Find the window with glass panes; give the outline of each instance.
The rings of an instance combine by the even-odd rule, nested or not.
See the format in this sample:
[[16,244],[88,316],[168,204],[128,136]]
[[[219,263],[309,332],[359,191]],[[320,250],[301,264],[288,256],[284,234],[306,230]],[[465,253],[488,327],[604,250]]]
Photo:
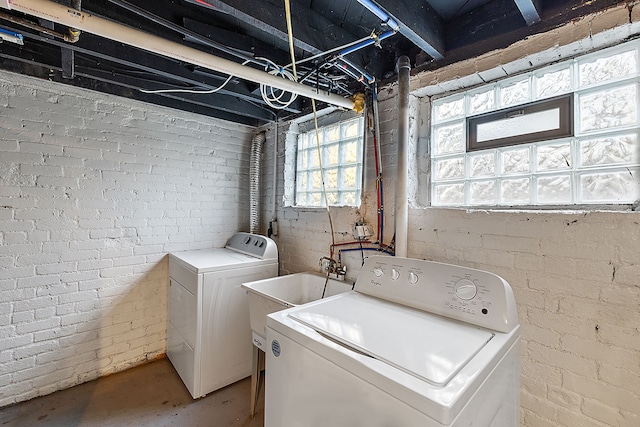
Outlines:
[[[497,206],[530,205],[615,204],[629,204],[640,198],[640,157],[638,92],[640,83],[639,56],[640,43],[635,41],[623,45],[437,100],[433,102],[431,134],[431,203],[436,206],[465,206],[482,205]],[[476,115],[573,93],[573,137],[467,152],[466,145],[466,120]]]
[[319,128],[318,135],[319,149],[316,140],[316,129],[298,135],[295,206],[309,206],[316,207],[325,206],[325,201],[322,192],[322,173],[319,152],[322,157],[322,167],[324,171],[325,186],[329,205],[352,206],[360,206],[362,172],[363,117],[359,117]]

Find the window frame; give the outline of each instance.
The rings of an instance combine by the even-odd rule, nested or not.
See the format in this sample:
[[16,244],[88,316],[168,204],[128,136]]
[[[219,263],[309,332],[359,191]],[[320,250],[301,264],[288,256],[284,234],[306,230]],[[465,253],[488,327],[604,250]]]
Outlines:
[[[495,111],[467,117],[466,122],[467,135],[466,140],[466,152],[473,152],[493,148],[510,146],[529,143],[534,143],[574,136],[574,93],[563,95]],[[478,142],[478,127],[484,124],[546,111],[559,109],[559,128],[551,130],[520,134],[513,136]]]
[[[632,41],[617,46],[569,58],[561,62],[532,69],[488,83],[426,98],[430,117],[428,126],[429,142],[427,205],[446,208],[521,209],[636,209],[640,203],[640,42]],[[499,108],[517,110],[532,102],[547,100],[565,94],[573,94],[573,111],[574,129],[573,136],[558,139],[540,140],[513,146],[486,148],[487,152],[499,157],[504,150],[528,149],[533,156],[543,144],[569,144],[568,169],[561,170],[557,165],[550,169],[551,163],[542,163],[534,157],[526,158],[529,170],[520,177],[528,176],[531,186],[510,195],[501,191],[506,178],[511,191],[515,184],[509,175],[521,174],[513,169],[501,172],[502,160],[486,165],[492,169],[491,175],[478,175],[470,169],[470,157],[483,151],[467,151],[467,118],[497,112]],[[621,124],[602,126],[587,126],[582,111],[589,111],[581,101],[588,95],[621,88],[626,90],[621,96],[633,103],[628,112],[622,111]],[[635,149],[627,150],[624,158],[592,165],[582,162],[582,143],[591,140],[613,140],[617,144],[624,143],[616,140],[618,136],[632,138]],[[539,178],[566,175],[572,184],[566,193],[571,195],[565,200],[542,202],[537,193],[546,189],[537,186]],[[596,194],[591,176],[602,174],[602,187],[610,179],[613,185],[619,185],[622,191]],[[485,190],[470,192],[471,183],[494,180],[495,198],[490,201],[484,199]],[[586,75],[600,67],[601,61],[622,64],[601,79],[595,80]],[[530,193],[529,201],[518,199],[523,190]],[[628,68],[619,58],[631,61]],[[635,121],[626,123],[628,117],[635,117]],[[508,92],[504,89],[513,87],[518,89]],[[568,83],[561,84],[560,76]],[[613,114],[604,119],[615,119]],[[487,104],[486,108],[475,99]],[[521,89],[529,87],[526,93]]]
[[[316,189],[309,187],[312,173],[322,171],[325,184],[327,184],[327,173],[333,171],[337,172],[336,187],[326,189],[328,195],[335,194],[336,203],[330,202],[329,206],[360,207],[362,202],[362,185],[364,153],[364,116],[357,116],[336,121],[319,127],[318,132],[321,141],[320,146],[323,154],[322,161],[322,170],[319,163],[314,166],[309,166],[309,161],[306,167],[301,168],[301,157],[303,150],[310,156],[318,156],[318,150],[314,126],[308,131],[298,133],[295,140],[295,145],[293,202],[292,207],[314,209],[326,207],[322,186]],[[355,187],[344,188],[344,171],[356,167]],[[344,150],[346,145],[356,142],[356,160],[351,162],[344,162]],[[338,147],[338,161],[329,165],[326,161],[326,154],[324,149],[330,146]],[[356,135],[349,137],[345,135],[346,128],[354,122],[358,123]],[[339,137],[334,140],[328,140],[327,133],[337,127],[339,128]],[[309,195],[319,194],[319,204],[309,203]],[[306,187],[302,190],[300,181],[302,173],[306,173]],[[353,193],[353,205],[344,198],[347,193]],[[306,147],[301,139],[306,137],[307,141]]]

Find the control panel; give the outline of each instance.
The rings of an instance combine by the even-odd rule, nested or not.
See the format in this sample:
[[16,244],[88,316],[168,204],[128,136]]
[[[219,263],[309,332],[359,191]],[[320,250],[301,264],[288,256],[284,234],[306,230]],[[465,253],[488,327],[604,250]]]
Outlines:
[[516,304],[511,287],[504,279],[492,273],[460,266],[416,259],[382,256],[374,256],[367,259],[355,285],[356,291],[425,311],[456,319],[502,332],[508,332],[518,325]]
[[271,239],[265,236],[254,234],[240,232],[231,237],[227,243],[226,248],[262,259],[273,258],[277,258],[277,248],[275,242]]

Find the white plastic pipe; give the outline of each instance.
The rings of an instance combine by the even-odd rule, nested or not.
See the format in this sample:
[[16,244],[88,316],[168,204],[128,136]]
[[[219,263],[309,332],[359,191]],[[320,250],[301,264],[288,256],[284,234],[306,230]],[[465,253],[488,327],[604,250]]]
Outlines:
[[395,255],[401,257],[407,257],[408,247],[408,192],[407,188],[408,174],[409,117],[409,94],[410,62],[409,58],[405,56],[401,56],[397,61],[398,81],[398,147],[397,170],[397,181],[395,199],[396,204],[395,209],[395,224],[396,246]]
[[273,75],[202,51],[169,41],[157,36],[114,22],[46,0],[14,0],[8,1],[0,0],[0,7],[17,11],[64,25],[142,49],[154,53],[254,82],[270,86],[278,89],[321,101],[347,109],[353,109],[354,104],[351,100],[329,92],[319,91],[312,87]]

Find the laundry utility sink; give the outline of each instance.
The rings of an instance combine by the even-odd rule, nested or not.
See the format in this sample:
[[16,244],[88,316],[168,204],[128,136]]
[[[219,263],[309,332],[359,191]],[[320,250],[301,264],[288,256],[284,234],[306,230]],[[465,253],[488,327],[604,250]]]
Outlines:
[[[324,291],[324,297],[332,296],[352,289],[352,284],[347,282],[334,279],[327,279],[326,275],[313,272],[303,272],[241,284],[248,292],[249,300],[250,322],[254,345],[263,350],[265,345],[266,328],[266,317],[270,313],[321,299]],[[325,291],[325,281],[327,285]]]
[[335,295],[352,289],[352,284],[347,282],[334,279],[329,279],[323,274],[312,272],[304,272],[245,283],[241,284],[243,288],[247,290],[249,302],[250,325],[252,330],[253,354],[253,361],[251,381],[251,396],[250,415],[254,416],[264,377],[266,341],[266,323],[267,315],[271,313],[317,300],[326,297]]

